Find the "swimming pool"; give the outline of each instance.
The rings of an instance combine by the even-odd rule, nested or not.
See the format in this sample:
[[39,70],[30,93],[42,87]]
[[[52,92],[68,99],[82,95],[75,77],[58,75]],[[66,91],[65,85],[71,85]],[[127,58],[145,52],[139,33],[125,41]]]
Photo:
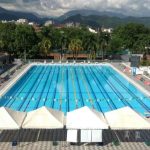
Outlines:
[[102,112],[106,112],[120,108],[125,106],[129,106],[138,112],[143,115],[147,112],[150,112],[150,99],[148,98],[139,90],[111,67],[108,65],[79,65],[34,65],[9,89],[5,95],[1,97],[0,102],[0,106],[4,106],[16,110],[23,111],[27,112],[38,108],[44,106],[63,111],[65,113],[81,107],[86,105],[91,108],[95,108],[97,110]]

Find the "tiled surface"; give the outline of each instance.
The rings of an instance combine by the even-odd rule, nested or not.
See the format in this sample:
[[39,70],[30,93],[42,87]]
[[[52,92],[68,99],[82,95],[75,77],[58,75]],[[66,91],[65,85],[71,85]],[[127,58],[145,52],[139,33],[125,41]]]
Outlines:
[[[21,142],[17,145],[19,146],[13,147],[11,145],[11,141],[16,140],[19,134],[15,131],[3,131],[0,135],[0,150],[49,150],[149,150],[150,148],[150,147],[145,144],[145,141],[150,141],[150,131],[139,131],[141,136],[141,137],[138,142],[135,139],[135,132],[137,131],[130,131],[130,139],[128,140],[124,138],[125,131],[116,131],[115,134],[111,131],[105,131],[103,135],[104,139],[104,145],[100,146],[96,144],[89,144],[85,143],[85,144],[74,145],[70,145],[70,143],[65,142],[66,138],[66,130],[41,130],[39,139],[37,139],[37,137],[39,130],[22,130],[20,133],[20,140]],[[116,139],[116,134],[119,138],[121,142],[119,146],[114,146],[116,145],[112,144],[112,140]],[[58,141],[58,145],[54,146],[52,141]]]
[[[148,85],[144,85],[144,83],[142,81],[138,80],[133,76],[132,77],[131,73],[123,72],[124,68],[121,64],[120,66],[120,63],[112,63],[113,66],[121,71],[127,76],[131,79],[133,80],[141,86],[148,91],[150,91],[150,86]],[[143,76],[144,79],[147,80],[148,80],[148,79]]]

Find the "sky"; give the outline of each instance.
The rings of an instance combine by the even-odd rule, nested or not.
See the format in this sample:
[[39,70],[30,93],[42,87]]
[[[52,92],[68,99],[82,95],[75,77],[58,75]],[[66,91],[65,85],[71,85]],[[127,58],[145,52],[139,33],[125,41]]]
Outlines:
[[11,10],[16,10],[28,12],[34,12],[42,16],[59,16],[71,10],[80,9],[88,9],[102,11],[110,11],[120,13],[127,15],[134,16],[150,16],[150,0],[0,0],[0,7]]

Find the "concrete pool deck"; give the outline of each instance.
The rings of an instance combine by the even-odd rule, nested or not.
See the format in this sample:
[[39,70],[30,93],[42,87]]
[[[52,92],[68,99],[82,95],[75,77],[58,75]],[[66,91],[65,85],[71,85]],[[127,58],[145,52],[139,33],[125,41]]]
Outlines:
[[[121,140],[120,145],[117,146],[112,143],[112,140],[115,140],[116,138],[113,131],[104,131],[103,136],[103,142],[104,140],[103,146],[101,146],[95,143],[90,144],[86,143],[72,145],[64,140],[66,140],[66,130],[41,130],[40,135],[37,140],[38,130],[22,130],[20,133],[20,141],[21,141],[16,147],[12,147],[12,141],[15,140],[18,135],[18,132],[14,131],[2,131],[0,138],[0,150],[32,150],[81,150],[149,150],[150,146],[146,145],[145,141],[149,142],[150,138],[150,130],[145,131],[145,130],[140,132],[140,138],[136,140],[135,139],[135,132],[137,131],[129,131],[130,135],[129,139],[125,138],[125,135],[124,137],[126,131],[116,131],[117,137],[118,135],[120,142]],[[57,145],[53,145],[53,141],[57,141]]]
[[141,81],[139,80],[136,80],[136,78],[130,74],[123,72],[122,67],[121,69],[120,63],[112,63],[111,66],[118,72],[128,80],[135,86],[145,94],[150,97],[150,86],[146,85],[143,85],[145,84]]

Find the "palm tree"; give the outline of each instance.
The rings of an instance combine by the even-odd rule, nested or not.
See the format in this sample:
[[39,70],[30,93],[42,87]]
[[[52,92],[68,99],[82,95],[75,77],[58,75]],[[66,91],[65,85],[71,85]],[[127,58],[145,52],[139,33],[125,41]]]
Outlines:
[[62,56],[64,52],[64,50],[65,50],[67,46],[68,40],[67,36],[63,33],[65,32],[63,32],[61,38],[61,58],[62,60]]
[[76,58],[76,60],[79,52],[79,51],[83,49],[82,46],[82,41],[79,39],[72,39],[70,43],[69,44],[68,48],[71,50],[72,50],[73,54],[73,59]]
[[101,50],[102,54],[102,58],[103,60],[105,53],[106,55],[106,49],[108,48],[110,40],[110,34],[106,33],[101,33],[99,36],[99,46]]
[[47,56],[52,45],[50,40],[47,38],[43,38],[43,40],[37,45],[40,47],[40,51],[42,55],[46,58],[47,58]]
[[97,35],[93,34],[90,34],[86,36],[84,43],[84,49],[86,49],[90,52],[90,56],[88,56],[92,59],[95,59],[96,58],[96,54],[98,47],[98,40],[97,42],[98,38],[97,40]]

